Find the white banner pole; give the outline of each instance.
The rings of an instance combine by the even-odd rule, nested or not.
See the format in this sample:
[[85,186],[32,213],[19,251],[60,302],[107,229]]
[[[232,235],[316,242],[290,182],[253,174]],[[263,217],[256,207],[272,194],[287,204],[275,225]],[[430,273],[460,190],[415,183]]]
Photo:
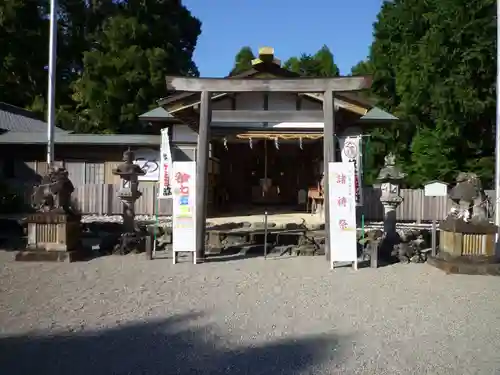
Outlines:
[[51,167],[54,162],[54,141],[55,117],[56,113],[55,108],[56,71],[57,41],[57,0],[50,0],[50,28],[49,51],[49,64],[48,68],[49,72],[48,87],[48,99],[47,132],[47,164]]

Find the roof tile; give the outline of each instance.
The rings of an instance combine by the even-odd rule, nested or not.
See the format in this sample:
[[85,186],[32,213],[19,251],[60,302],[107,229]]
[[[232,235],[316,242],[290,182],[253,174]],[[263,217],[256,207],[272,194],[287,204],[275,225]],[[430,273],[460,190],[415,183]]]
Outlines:
[[[32,112],[15,106],[0,102],[0,129],[2,130],[14,132],[30,132],[42,133],[47,131],[47,123],[38,119],[34,113]],[[66,132],[66,131],[55,126],[55,132]]]

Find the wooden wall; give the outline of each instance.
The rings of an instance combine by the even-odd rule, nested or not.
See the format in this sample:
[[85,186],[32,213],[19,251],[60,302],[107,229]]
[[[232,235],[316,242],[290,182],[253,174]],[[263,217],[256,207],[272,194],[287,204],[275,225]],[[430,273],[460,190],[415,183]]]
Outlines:
[[[125,146],[102,146],[98,148],[90,146],[80,146],[76,145],[72,147],[56,147],[56,164],[67,169],[71,180],[75,188],[74,198],[83,212],[89,214],[121,214],[121,205],[116,194],[121,185],[120,178],[112,174],[112,170],[122,162],[123,152],[129,147]],[[47,165],[45,159],[45,147],[41,146],[37,147],[23,146],[0,152],[0,177],[10,185],[29,202],[30,194],[33,184],[39,182],[41,178],[47,171]],[[141,181],[140,188],[145,195],[138,204],[139,212],[150,214],[157,212],[163,215],[170,215],[172,208],[170,199],[156,202],[158,183],[154,181]],[[213,210],[216,203],[216,191],[215,186],[220,170],[218,160],[211,159],[209,163],[209,180],[208,195],[209,211]],[[172,145],[172,156],[175,161],[191,161],[196,159],[196,145]],[[12,176],[2,176],[4,162],[12,163]]]

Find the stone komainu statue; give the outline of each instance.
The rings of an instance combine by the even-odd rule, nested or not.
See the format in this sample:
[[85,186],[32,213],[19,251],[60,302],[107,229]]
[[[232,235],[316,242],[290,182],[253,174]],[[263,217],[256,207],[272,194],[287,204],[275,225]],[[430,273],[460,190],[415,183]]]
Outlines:
[[487,206],[486,208],[487,197],[485,193],[480,180],[476,174],[461,172],[457,177],[456,182],[457,180],[456,186],[451,189],[450,195],[450,199],[455,203],[455,207],[452,208],[452,214],[466,221],[471,220],[475,222],[484,222],[488,220]]
[[37,211],[48,212],[72,213],[73,211],[71,205],[71,195],[74,191],[74,187],[68,176],[67,170],[63,168],[58,168],[56,169],[51,169],[48,174],[43,177],[40,185],[34,187],[34,191],[31,198],[32,200],[32,205]]

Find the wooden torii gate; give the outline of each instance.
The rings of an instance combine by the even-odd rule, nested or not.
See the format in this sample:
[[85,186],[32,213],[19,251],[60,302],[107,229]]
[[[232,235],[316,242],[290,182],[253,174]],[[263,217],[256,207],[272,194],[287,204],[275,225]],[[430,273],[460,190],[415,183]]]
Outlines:
[[[361,76],[326,78],[261,79],[255,78],[250,79],[226,78],[193,78],[166,76],[167,91],[200,92],[201,96],[196,167],[196,194],[195,211],[196,233],[196,254],[198,259],[203,259],[205,252],[206,217],[207,209],[207,185],[209,150],[209,135],[211,122],[247,123],[264,122],[324,122],[323,152],[325,180],[325,191],[328,192],[328,162],[335,162],[335,124],[334,95],[338,92],[351,92],[371,88],[371,76]],[[323,93],[323,111],[300,110],[290,111],[258,110],[211,110],[211,98],[213,93],[242,93],[244,92],[274,92],[303,93]],[[325,253],[328,260],[330,256],[329,246],[330,240],[329,225],[330,221],[329,208],[329,194],[325,193],[324,200],[325,216]]]

